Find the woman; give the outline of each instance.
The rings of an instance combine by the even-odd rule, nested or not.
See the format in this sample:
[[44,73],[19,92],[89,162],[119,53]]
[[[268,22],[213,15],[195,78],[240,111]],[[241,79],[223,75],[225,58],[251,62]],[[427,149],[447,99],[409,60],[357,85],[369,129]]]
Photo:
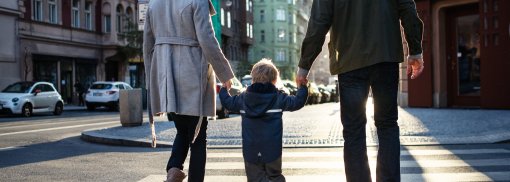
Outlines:
[[186,177],[182,170],[189,149],[191,149],[188,181],[204,181],[206,154],[206,142],[207,116],[215,116],[215,74],[221,82],[229,86],[234,75],[229,63],[223,54],[215,37],[210,18],[215,12],[210,0],[181,0],[177,1],[159,0],[150,0],[146,16],[143,51],[145,64],[146,78],[146,85],[149,90],[152,114],[157,115],[167,113],[172,115],[177,132],[172,149],[172,153],[167,166],[167,181],[181,181]]

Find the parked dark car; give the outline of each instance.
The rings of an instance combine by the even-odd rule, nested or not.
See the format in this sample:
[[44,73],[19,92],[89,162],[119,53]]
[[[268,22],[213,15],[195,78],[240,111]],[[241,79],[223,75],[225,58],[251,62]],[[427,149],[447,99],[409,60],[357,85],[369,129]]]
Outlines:
[[329,89],[329,90],[331,94],[331,102],[337,102],[339,101],[339,97],[338,93],[339,94],[337,90],[337,85],[331,84],[333,85],[327,85],[326,88]]
[[319,103],[322,96],[316,84],[311,82],[309,82],[308,85],[309,99],[308,97],[307,104],[317,104]]
[[290,95],[296,95],[297,90],[297,86],[296,86],[295,82],[288,80],[282,80],[283,86],[287,88],[289,91]]
[[331,102],[330,101],[331,97],[331,92],[323,85],[319,85],[318,87],[319,91],[321,94],[320,104],[321,103]]

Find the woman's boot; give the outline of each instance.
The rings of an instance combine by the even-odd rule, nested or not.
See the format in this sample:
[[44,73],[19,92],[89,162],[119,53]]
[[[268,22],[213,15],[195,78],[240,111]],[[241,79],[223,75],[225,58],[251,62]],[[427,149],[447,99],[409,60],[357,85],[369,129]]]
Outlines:
[[181,182],[186,178],[186,174],[181,170],[178,168],[174,167],[170,169],[169,168],[167,175],[167,180],[164,182]]

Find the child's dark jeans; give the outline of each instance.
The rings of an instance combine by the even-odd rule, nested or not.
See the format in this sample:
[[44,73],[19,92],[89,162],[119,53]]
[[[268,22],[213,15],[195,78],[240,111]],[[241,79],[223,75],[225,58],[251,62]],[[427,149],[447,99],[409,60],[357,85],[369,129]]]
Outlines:
[[248,182],[285,182],[285,178],[282,174],[282,162],[281,157],[274,161],[267,163],[257,162],[256,164],[245,161],[244,160],[245,165],[245,169]]

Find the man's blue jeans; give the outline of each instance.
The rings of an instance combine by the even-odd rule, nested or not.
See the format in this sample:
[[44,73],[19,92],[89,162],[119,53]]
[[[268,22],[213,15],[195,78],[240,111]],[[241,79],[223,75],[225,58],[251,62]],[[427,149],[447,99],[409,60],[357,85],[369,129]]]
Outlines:
[[196,127],[198,124],[199,116],[194,116],[178,115],[172,113],[172,117],[174,121],[177,132],[173,145],[172,150],[171,156],[168,162],[166,170],[168,171],[171,167],[176,167],[182,170],[184,166],[183,165],[187,156],[189,149],[191,153],[190,156],[190,161],[188,173],[188,182],[200,182],[204,181],[205,172],[206,156],[206,133],[208,122],[206,117],[203,118],[202,124],[198,135],[194,143],[190,143],[192,142]]
[[399,77],[399,64],[387,62],[378,64],[344,73],[339,75],[340,91],[341,119],[343,125],[344,149],[344,158],[347,181],[352,182],[367,182],[371,181],[371,177],[367,155],[366,140],[366,105],[370,87],[371,88],[374,102],[374,117],[379,143],[376,174],[377,182],[390,182],[400,181],[400,150],[398,118],[397,97]]

